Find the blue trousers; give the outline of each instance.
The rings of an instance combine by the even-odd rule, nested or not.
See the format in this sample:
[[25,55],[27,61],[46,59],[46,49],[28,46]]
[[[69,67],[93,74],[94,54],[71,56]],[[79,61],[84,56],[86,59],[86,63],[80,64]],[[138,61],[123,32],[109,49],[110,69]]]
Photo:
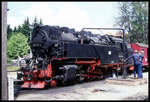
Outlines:
[[138,63],[140,64],[134,64],[134,77],[136,77],[136,73],[138,73],[138,78],[143,78],[142,72],[143,74],[142,69],[142,63]]

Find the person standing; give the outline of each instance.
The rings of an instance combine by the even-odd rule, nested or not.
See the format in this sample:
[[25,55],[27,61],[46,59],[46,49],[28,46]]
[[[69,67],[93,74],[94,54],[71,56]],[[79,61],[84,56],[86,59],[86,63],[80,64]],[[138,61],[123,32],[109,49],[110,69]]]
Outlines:
[[139,78],[143,78],[143,68],[142,70],[143,66],[142,62],[144,57],[141,53],[141,51],[139,51],[138,55],[139,53],[139,61],[140,63],[138,71],[139,73]]
[[133,54],[127,58],[126,58],[125,62],[131,58],[133,58],[134,64],[134,78],[136,78],[136,74],[138,71],[138,78],[143,78],[142,71],[142,61],[144,57],[143,55],[139,54],[137,50],[135,50],[134,53],[135,54]]
[[19,67],[21,63],[19,62],[21,62],[21,58],[22,57],[18,56],[18,65]]

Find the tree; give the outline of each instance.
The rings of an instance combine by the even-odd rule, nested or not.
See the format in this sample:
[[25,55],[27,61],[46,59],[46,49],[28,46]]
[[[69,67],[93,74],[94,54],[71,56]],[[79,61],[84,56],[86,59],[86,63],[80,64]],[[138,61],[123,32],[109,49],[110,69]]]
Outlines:
[[28,16],[27,18],[24,22],[24,24],[22,24],[21,31],[20,32],[26,36],[28,39],[30,36],[30,30],[29,25],[30,25]]
[[21,25],[19,25],[17,31],[18,33],[22,31],[22,29]]
[[17,32],[17,29],[15,25],[13,32]]
[[40,21],[39,22],[36,15],[33,21],[32,25],[36,24],[43,25],[43,22],[41,18],[40,17]]
[[35,17],[33,21],[33,25],[37,23],[38,23],[37,17]]
[[40,19],[39,24],[42,25],[43,25],[42,19]]
[[[29,46],[28,44],[30,40],[30,35],[31,29],[29,28],[30,22],[29,23],[29,19],[28,17],[23,21],[25,22],[21,25],[18,25],[20,26],[14,28],[14,30],[11,29],[9,24],[7,29],[8,33],[8,39],[9,37],[7,44],[7,51],[8,59],[14,59],[18,57],[16,56],[22,56],[28,53],[29,53]],[[32,24],[38,23],[41,25],[43,25],[42,19],[40,19],[39,23],[38,21],[36,16],[35,19],[34,19]]]
[[116,21],[117,21],[116,24],[120,26],[121,27],[122,27],[128,32],[128,36],[126,37],[129,41],[131,43],[133,42],[134,43],[136,42],[143,43],[147,44],[148,42],[148,37],[147,39],[148,31],[148,2],[122,2],[120,3],[119,4],[120,16],[118,17]]
[[29,53],[29,50],[30,48],[27,42],[27,38],[24,34],[20,33],[16,33],[12,34],[12,35],[8,41],[7,44],[7,54],[8,58],[12,59],[16,59],[18,55],[19,56],[23,56]]
[[10,25],[7,25],[7,39],[9,39],[11,37],[12,33],[12,28],[11,30]]

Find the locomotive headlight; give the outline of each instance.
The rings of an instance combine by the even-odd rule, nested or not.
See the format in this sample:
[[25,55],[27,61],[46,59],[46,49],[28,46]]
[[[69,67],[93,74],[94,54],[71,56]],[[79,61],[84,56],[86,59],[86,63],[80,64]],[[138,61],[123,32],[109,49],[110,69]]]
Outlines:
[[110,51],[108,51],[108,55],[111,55],[113,53]]

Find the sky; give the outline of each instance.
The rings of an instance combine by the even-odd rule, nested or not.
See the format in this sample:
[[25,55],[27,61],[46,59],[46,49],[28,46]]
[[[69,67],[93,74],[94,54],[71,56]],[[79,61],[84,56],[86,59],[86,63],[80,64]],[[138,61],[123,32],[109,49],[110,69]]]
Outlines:
[[23,24],[24,20],[28,17],[29,17],[30,24],[36,16],[38,20],[41,18],[43,22],[44,25],[50,25],[65,26],[70,28],[74,28],[78,31],[85,27],[91,28],[96,27],[114,27],[115,19],[118,15],[119,11],[117,7],[118,7],[118,2],[8,2],[8,6],[9,12],[8,10],[7,24],[10,24],[11,28],[13,28],[16,26]]

